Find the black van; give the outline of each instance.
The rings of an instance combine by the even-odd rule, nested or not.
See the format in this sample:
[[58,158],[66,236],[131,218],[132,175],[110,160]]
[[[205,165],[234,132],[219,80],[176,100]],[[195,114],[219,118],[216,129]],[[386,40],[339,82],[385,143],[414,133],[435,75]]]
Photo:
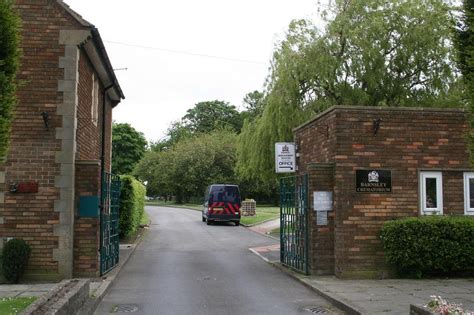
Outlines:
[[218,184],[211,184],[207,189],[204,197],[204,201],[202,213],[202,221],[207,223],[209,225],[216,221],[230,221],[235,222],[236,226],[240,225],[240,221],[241,215],[240,211],[241,205],[241,200],[239,188],[237,185]]

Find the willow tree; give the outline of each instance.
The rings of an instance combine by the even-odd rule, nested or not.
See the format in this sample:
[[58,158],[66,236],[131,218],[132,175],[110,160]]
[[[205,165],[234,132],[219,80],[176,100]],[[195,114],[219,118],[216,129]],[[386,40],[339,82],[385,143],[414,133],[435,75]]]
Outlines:
[[295,21],[291,23],[285,39],[278,44],[274,53],[266,93],[266,106],[261,117],[253,122],[246,122],[240,137],[237,168],[241,177],[263,183],[275,180],[273,160],[274,142],[293,140],[292,128],[333,105],[398,106],[456,106],[451,93],[456,79],[452,38],[453,20],[450,14],[450,7],[442,0],[369,0],[365,1],[337,0],[333,12],[326,12],[327,17],[333,17],[322,30],[309,21]]
[[13,109],[16,103],[16,75],[19,65],[19,31],[20,25],[19,18],[13,10],[11,1],[7,0],[0,0],[0,162],[5,158],[8,144]]

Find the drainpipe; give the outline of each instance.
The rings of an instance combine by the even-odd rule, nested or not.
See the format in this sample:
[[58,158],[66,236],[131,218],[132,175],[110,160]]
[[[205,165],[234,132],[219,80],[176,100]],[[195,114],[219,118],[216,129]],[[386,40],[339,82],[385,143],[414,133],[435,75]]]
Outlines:
[[[101,139],[101,155],[100,159],[101,163],[101,176],[103,180],[103,178],[105,174],[105,138],[106,127],[105,129],[106,121],[106,97],[107,91],[115,86],[114,82],[108,86],[104,88],[102,98],[103,98],[102,115],[102,123],[101,130],[102,128]],[[101,183],[101,194],[103,187],[103,183]]]

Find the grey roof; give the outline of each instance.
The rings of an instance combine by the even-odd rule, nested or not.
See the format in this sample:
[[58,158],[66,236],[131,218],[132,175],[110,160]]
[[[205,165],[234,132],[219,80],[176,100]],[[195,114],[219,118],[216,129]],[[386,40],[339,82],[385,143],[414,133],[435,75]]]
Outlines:
[[94,27],[94,25],[89,22],[82,17],[82,16],[72,9],[71,10],[70,6],[63,1],[61,0],[57,0],[57,3],[65,9],[77,22],[86,27]]

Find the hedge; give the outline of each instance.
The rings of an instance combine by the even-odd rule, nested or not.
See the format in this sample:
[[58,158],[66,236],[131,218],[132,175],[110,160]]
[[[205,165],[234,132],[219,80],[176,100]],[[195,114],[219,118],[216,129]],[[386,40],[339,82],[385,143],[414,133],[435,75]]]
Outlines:
[[146,192],[145,186],[133,177],[128,175],[120,176],[121,182],[120,209],[119,220],[120,238],[128,237],[134,234],[137,230],[144,212],[144,207]]
[[416,218],[411,218],[386,222],[381,231],[381,239],[387,261],[394,267],[399,276],[405,277],[442,276],[465,276],[474,275],[474,218],[465,216],[427,216]]
[[12,111],[16,103],[16,75],[19,65],[19,45],[20,37],[19,33],[20,27],[20,22],[19,18],[13,10],[12,5],[12,1],[8,0],[0,0],[0,161],[5,158],[8,144],[12,117]]

